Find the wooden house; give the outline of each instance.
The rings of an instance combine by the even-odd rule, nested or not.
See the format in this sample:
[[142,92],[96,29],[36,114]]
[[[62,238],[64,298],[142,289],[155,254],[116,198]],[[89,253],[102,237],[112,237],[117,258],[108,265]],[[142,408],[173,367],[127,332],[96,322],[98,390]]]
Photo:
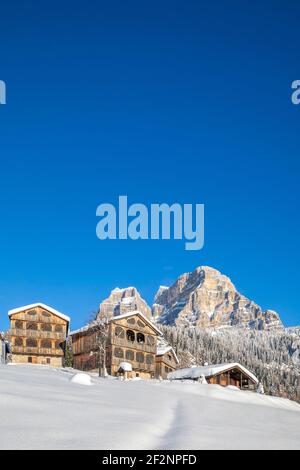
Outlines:
[[199,367],[194,367],[183,369],[179,369],[168,374],[168,379],[173,380],[194,380],[198,381],[205,378],[208,384],[217,384],[225,387],[228,386],[234,386],[246,390],[253,390],[257,388],[259,382],[256,376],[239,363],[230,363],[228,364],[222,364]]
[[63,366],[64,349],[70,321],[69,317],[46,305],[41,303],[37,303],[14,309],[8,312],[10,323],[9,337],[12,351],[12,362],[19,363],[46,364],[57,367]]
[[172,372],[178,368],[179,361],[177,356],[174,350],[171,346],[167,345],[159,345],[157,349],[156,360],[156,377],[158,378],[167,379],[168,374]]
[[[109,321],[108,328],[108,337],[106,345],[106,367],[109,375],[116,376],[124,374],[124,363],[130,365],[126,371],[128,378],[139,377],[145,379],[150,379],[155,377],[156,371],[156,365],[157,339],[162,335],[158,328],[142,313],[138,311],[136,311],[112,317]],[[97,332],[92,324],[72,333],[71,332],[73,356],[73,364],[74,368],[81,370],[89,371],[98,369],[100,360],[97,350]]]

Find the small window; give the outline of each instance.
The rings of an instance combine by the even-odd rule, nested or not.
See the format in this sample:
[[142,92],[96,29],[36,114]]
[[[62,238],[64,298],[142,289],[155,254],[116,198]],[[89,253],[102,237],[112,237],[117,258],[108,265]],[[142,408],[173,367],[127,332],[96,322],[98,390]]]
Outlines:
[[41,326],[41,330],[45,332],[51,332],[52,330],[52,325],[48,323],[43,323]]
[[128,324],[133,325],[136,323],[135,318],[131,318],[133,317],[129,318],[128,317],[127,322]]
[[172,361],[172,356],[170,355],[168,355],[168,360],[171,361]]
[[138,319],[137,324],[140,328],[145,328],[145,327],[144,323],[139,320]]
[[42,316],[46,318],[50,318],[51,316],[51,314],[45,311],[42,311]]
[[23,322],[19,320],[18,319],[15,323],[15,328],[18,329],[23,329]]
[[127,330],[126,335],[128,341],[133,342],[135,341],[135,333],[131,330]]
[[46,358],[46,363],[48,364],[52,363],[51,362],[50,358]]
[[45,339],[41,341],[41,348],[50,349],[52,348],[52,344],[50,340]]
[[63,332],[63,326],[61,325],[55,325],[55,332],[59,333]]
[[37,313],[37,311],[35,310],[31,310],[27,312],[27,315],[31,316],[35,316]]
[[22,347],[23,345],[23,339],[19,337],[16,337],[15,340],[15,346]]
[[125,355],[127,360],[134,361],[134,355],[133,351],[129,350],[126,350],[126,355]]
[[32,363],[32,357],[28,357],[28,363]]
[[32,348],[36,348],[37,346],[37,342],[36,340],[32,338],[28,338],[26,341],[26,346]]
[[146,358],[146,363],[150,365],[152,365],[154,362],[154,357],[151,355],[147,355]]
[[137,342],[139,343],[143,343],[145,342],[145,338],[144,334],[140,333],[137,333]]
[[26,328],[27,330],[36,331],[37,331],[37,323],[33,323],[34,322],[30,323],[27,323]]
[[124,358],[124,351],[120,348],[116,348],[115,347],[114,352],[115,357],[120,358]]
[[144,354],[140,352],[136,353],[136,361],[139,363],[143,363],[144,361]]
[[124,328],[122,328],[118,326],[116,326],[115,331],[115,336],[122,339],[125,338],[125,333],[123,329]]

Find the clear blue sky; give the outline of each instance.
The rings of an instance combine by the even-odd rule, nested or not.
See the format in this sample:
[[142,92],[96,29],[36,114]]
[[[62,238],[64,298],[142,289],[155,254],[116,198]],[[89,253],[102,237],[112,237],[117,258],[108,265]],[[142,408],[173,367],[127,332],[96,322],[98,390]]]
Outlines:
[[[0,79],[5,80],[8,88],[7,106],[0,106],[0,150],[1,162],[0,185],[0,330],[7,327],[7,309],[41,300],[72,316],[72,327],[81,326],[113,287],[135,285],[150,304],[159,285],[171,283],[180,274],[201,265],[210,265],[229,275],[240,291],[266,308],[278,310],[287,325],[300,324],[299,295],[299,203],[300,187],[299,138],[300,108],[291,104],[291,82],[300,78],[299,26],[300,4],[296,1],[158,1],[25,2],[12,0],[1,4],[0,52]],[[206,207],[206,247],[200,252],[186,252],[181,241],[99,241],[95,234],[97,206],[103,202],[115,202],[121,194],[127,194],[130,202],[204,203]]]

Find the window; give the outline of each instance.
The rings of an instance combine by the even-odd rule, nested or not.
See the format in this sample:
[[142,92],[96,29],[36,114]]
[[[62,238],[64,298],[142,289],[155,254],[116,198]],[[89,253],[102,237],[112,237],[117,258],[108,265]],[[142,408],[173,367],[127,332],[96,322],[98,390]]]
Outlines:
[[134,355],[133,351],[129,350],[126,350],[126,355],[125,355],[127,360],[134,361]]
[[140,333],[137,333],[137,342],[139,343],[143,343],[145,342],[145,338],[144,334]]
[[135,324],[135,319],[131,317],[132,318],[128,318],[127,321],[128,324],[133,325]]
[[45,311],[42,311],[42,316],[46,318],[50,318],[51,316],[51,314]]
[[18,329],[23,329],[23,322],[19,320],[18,319],[15,323],[15,328]]
[[37,323],[33,323],[34,322],[30,323],[27,323],[26,328],[27,330],[36,331],[37,329]]
[[144,354],[140,352],[136,353],[136,361],[139,363],[143,363],[144,361]]
[[32,348],[36,348],[37,346],[37,342],[36,340],[32,338],[28,338],[26,341],[26,346]]
[[61,325],[55,325],[55,332],[56,332],[60,333],[63,332],[63,326]]
[[150,365],[154,363],[154,357],[151,355],[147,355],[146,358],[146,363]]
[[120,348],[115,348],[114,351],[114,356],[118,358],[124,358],[124,351]]
[[138,319],[137,324],[140,328],[145,328],[145,327],[144,323],[139,320]]
[[37,313],[37,311],[35,310],[31,310],[27,312],[27,315],[31,316],[35,316]]
[[16,339],[15,337],[15,346],[21,347],[23,346],[23,342],[22,338],[17,337]]
[[155,342],[154,337],[152,336],[147,336],[147,344],[151,346],[154,346]]
[[172,357],[169,353],[168,358],[169,359],[167,360],[172,361]]
[[50,358],[46,358],[46,363],[48,364],[52,363],[51,362]]
[[134,342],[135,340],[135,333],[131,330],[127,330],[126,335],[128,341]]
[[50,340],[46,339],[45,339],[41,341],[41,348],[50,349],[52,348],[52,344]]
[[28,357],[28,363],[32,363],[32,357]]
[[115,331],[115,336],[122,339],[125,338],[125,333],[123,329],[124,328],[122,328],[118,326],[116,326]]
[[41,326],[41,330],[45,332],[51,332],[52,330],[52,325],[48,323],[43,323]]

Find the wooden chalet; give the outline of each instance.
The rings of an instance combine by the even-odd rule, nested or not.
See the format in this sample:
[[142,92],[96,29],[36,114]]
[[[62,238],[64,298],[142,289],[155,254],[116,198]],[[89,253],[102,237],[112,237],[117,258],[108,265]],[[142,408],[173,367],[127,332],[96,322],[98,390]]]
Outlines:
[[[124,363],[129,364],[131,366],[126,371],[127,378],[132,378],[139,377],[143,379],[150,379],[155,377],[156,371],[156,364],[157,340],[162,334],[154,324],[142,313],[138,311],[136,311],[112,317],[109,321],[108,332],[108,338],[106,346],[106,365],[107,373],[113,376],[124,375]],[[97,333],[91,324],[79,330],[71,333],[73,356],[73,366],[77,369],[87,371],[99,370],[99,363],[101,360],[97,351]]]
[[239,363],[231,363],[229,364],[222,364],[199,367],[194,367],[183,369],[179,369],[168,374],[168,379],[173,380],[194,380],[198,381],[205,378],[208,384],[217,384],[225,387],[228,386],[234,386],[246,390],[253,390],[257,388],[259,382],[256,376]]
[[157,349],[156,360],[156,377],[158,378],[167,379],[168,374],[172,372],[178,368],[179,361],[177,356],[174,350],[171,346],[165,345],[159,345]]
[[10,310],[8,314],[10,321],[9,339],[11,344],[12,356],[12,362],[17,363],[47,364],[56,367],[61,367],[63,363],[65,343],[69,328],[70,318],[54,309],[42,303],[37,303]]

